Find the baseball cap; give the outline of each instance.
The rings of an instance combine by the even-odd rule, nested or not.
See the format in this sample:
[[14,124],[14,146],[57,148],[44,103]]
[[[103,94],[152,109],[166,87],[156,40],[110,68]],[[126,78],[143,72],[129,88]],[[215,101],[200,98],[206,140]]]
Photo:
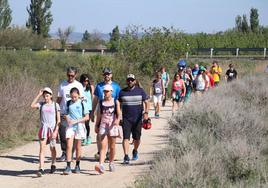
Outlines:
[[103,89],[105,91],[113,91],[113,86],[112,88],[111,84],[106,84]]
[[45,87],[43,90],[43,92],[47,92],[51,94],[52,95],[53,94],[52,90],[48,87]]
[[135,80],[135,75],[133,74],[128,74],[127,77],[127,79],[130,79],[131,78]]
[[103,74],[107,73],[111,74],[112,72],[112,70],[110,68],[106,67],[103,69]]

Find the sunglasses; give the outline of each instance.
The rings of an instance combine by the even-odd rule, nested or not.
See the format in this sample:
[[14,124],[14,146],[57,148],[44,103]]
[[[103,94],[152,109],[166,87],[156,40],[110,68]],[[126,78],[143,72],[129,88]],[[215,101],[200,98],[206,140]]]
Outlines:
[[136,80],[132,78],[130,78],[126,80],[129,82],[131,82],[129,81],[133,82]]
[[89,82],[88,78],[87,80],[84,80],[84,82]]
[[107,76],[111,75],[111,73],[104,73],[103,76]]
[[66,75],[69,77],[75,77],[75,75],[69,74]]
[[102,92],[106,93],[110,92],[110,90],[105,90]]

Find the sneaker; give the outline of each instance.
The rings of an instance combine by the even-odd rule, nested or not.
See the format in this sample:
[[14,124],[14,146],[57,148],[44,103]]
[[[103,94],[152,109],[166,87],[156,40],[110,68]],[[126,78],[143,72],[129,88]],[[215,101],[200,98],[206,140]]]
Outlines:
[[109,166],[109,170],[110,172],[114,172],[115,170],[115,168],[114,163],[110,163]]
[[63,161],[62,162],[66,161],[66,153],[63,152],[59,160],[59,161]]
[[87,139],[87,140],[86,144],[89,145],[92,143],[92,142],[90,135]]
[[55,165],[51,165],[50,173],[53,174],[56,170],[56,166]]
[[44,175],[45,173],[43,169],[39,169],[38,173],[37,171],[37,176],[40,177]]
[[99,160],[100,157],[99,152],[94,155],[94,156],[96,160]]
[[133,149],[132,155],[133,154],[132,160],[136,161],[137,159],[138,161],[138,151]]
[[86,146],[87,144],[87,139],[84,139],[82,142],[82,146]]
[[79,174],[80,172],[80,166],[76,165],[78,166],[75,166],[74,173]]
[[95,166],[95,170],[100,174],[103,174],[105,170],[103,165],[101,164]]
[[125,155],[124,157],[123,164],[129,164],[130,159],[128,155]]
[[161,116],[160,115],[156,113],[155,116],[156,120],[157,119]]
[[64,175],[68,175],[72,173],[71,168],[67,166],[64,171],[63,173]]

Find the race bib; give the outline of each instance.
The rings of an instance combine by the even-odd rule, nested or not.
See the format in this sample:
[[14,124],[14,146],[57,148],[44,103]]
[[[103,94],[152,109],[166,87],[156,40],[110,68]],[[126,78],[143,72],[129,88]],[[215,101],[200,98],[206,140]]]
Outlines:
[[155,93],[157,94],[161,94],[162,92],[160,88],[155,88]]

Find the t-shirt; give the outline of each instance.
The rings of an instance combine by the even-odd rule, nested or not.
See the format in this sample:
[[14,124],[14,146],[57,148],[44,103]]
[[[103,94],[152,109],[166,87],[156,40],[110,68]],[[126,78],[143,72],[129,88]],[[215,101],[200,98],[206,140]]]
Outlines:
[[[97,84],[95,89],[94,91],[94,95],[98,97],[99,100],[103,100],[104,98],[104,96],[103,89],[106,84],[105,82],[101,82]],[[121,89],[117,82],[112,81],[111,85],[113,89],[112,96],[114,99],[118,99],[119,93]]]
[[163,94],[163,87],[162,83],[163,85],[161,78],[159,81],[155,80],[153,81],[152,85],[153,89],[153,93],[154,95],[158,95],[158,96]]
[[226,73],[227,79],[227,81],[231,81],[237,78],[237,72],[234,68],[233,70],[229,69],[228,69]]
[[[41,108],[40,121],[40,125],[41,127],[46,126],[52,129],[54,129],[54,128],[56,124],[56,117],[55,106],[55,102],[50,103],[52,104],[43,103],[45,102],[40,102],[38,107],[39,109]],[[60,111],[60,108],[57,102],[56,105],[56,110],[59,111]],[[42,106],[42,108],[40,107]]]
[[214,82],[219,82],[220,81],[220,77],[222,70],[220,66],[212,66],[210,71],[212,75]]
[[135,86],[135,87],[131,89],[127,88],[122,89],[119,94],[119,102],[121,103],[122,109],[122,114],[123,118],[124,118],[135,121],[142,117],[143,107],[143,101],[147,100],[148,98],[148,96],[142,88]]
[[165,73],[162,73],[161,77],[163,81],[165,88],[167,88],[168,87],[167,82],[169,79],[169,74],[167,72],[163,72]]
[[61,114],[64,114],[66,105],[66,102],[69,100],[71,100],[70,94],[70,90],[75,87],[79,90],[80,94],[80,97],[83,98],[84,96],[84,90],[82,84],[76,80],[74,82],[70,83],[66,80],[62,82],[59,87],[58,93],[58,97],[62,97],[62,99],[60,105],[61,110]]
[[183,79],[179,79],[181,80],[176,81],[178,80],[174,81],[173,80],[172,87],[172,91],[178,91],[178,90],[182,91],[183,87],[183,81],[184,83]]
[[[76,102],[70,101],[69,109],[67,113],[67,108],[65,114],[68,114],[68,117],[73,120],[77,120],[83,118],[83,117],[85,114],[89,114],[89,110],[87,106],[86,106],[83,101],[82,103],[80,99],[79,98]],[[82,104],[83,102],[84,110],[84,115],[83,113],[83,109]],[[76,123],[75,125],[77,125]]]
[[199,70],[200,69],[192,69],[192,74],[194,78],[195,79],[198,74]]
[[92,98],[90,90],[86,91],[85,89],[84,92],[84,96],[85,94],[84,98],[84,102],[85,106],[87,106],[90,111],[92,110]]
[[208,83],[209,82],[209,78],[206,74],[205,76],[205,80],[203,77],[204,76],[200,74],[200,75],[197,76],[196,81],[196,90],[199,91],[204,91],[205,90],[206,82]]

